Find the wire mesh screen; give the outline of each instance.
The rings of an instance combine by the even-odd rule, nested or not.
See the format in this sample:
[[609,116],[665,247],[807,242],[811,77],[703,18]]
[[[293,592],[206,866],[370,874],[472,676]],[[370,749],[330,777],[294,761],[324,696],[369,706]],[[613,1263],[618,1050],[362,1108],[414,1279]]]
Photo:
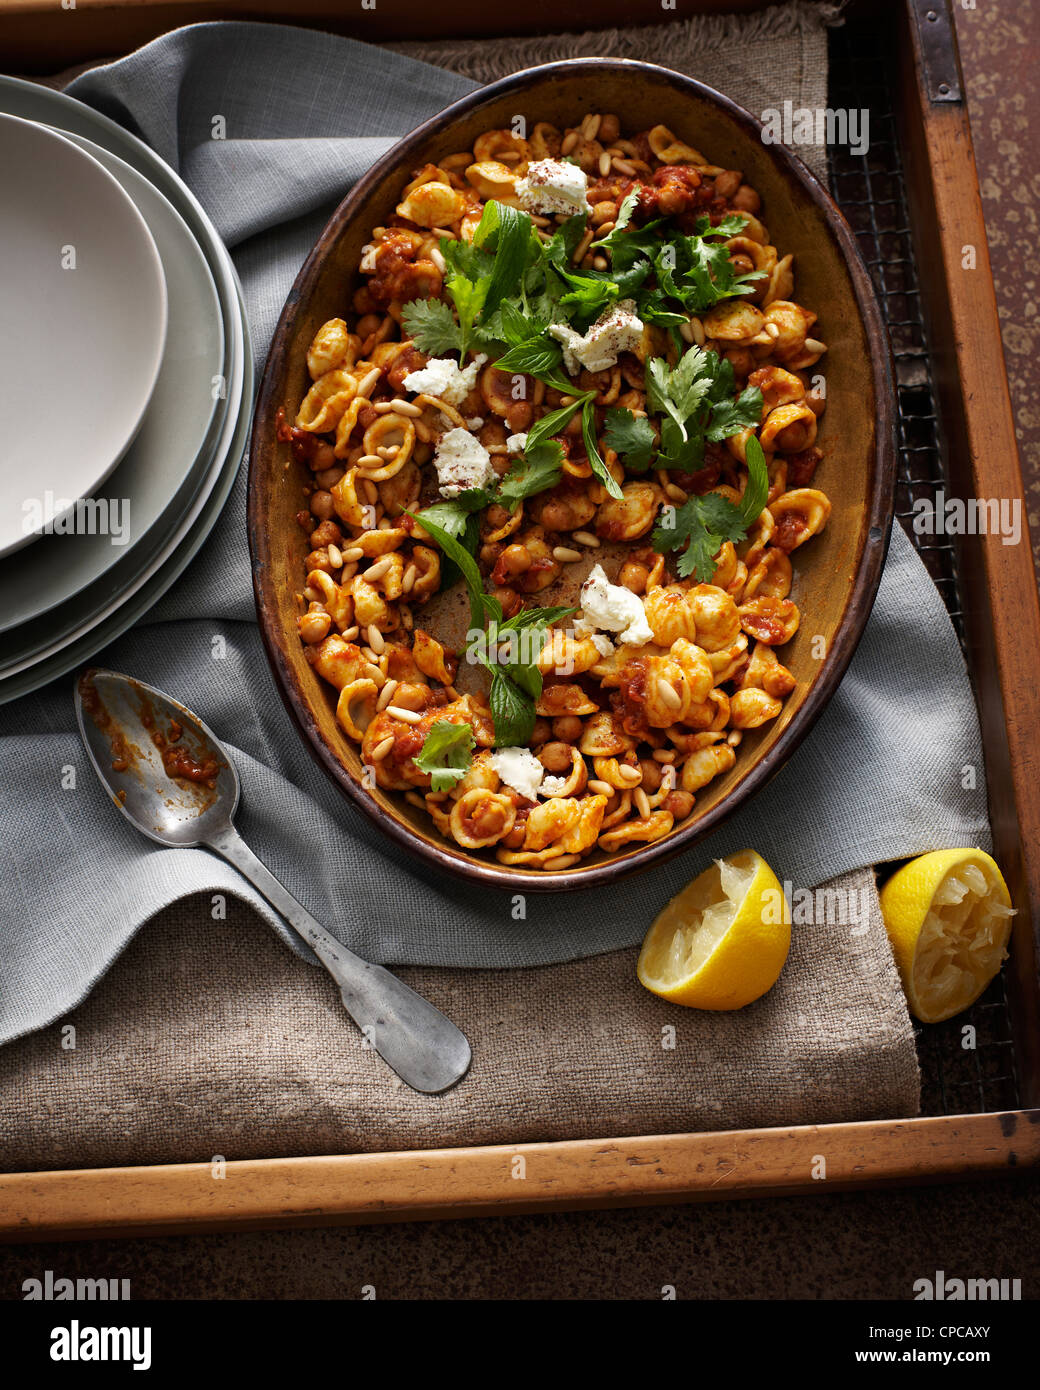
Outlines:
[[[869,109],[869,149],[862,157],[833,144],[827,153],[832,192],[855,233],[877,291],[890,336],[897,377],[900,452],[895,513],[936,581],[963,644],[960,593],[955,555],[948,537],[915,535],[912,526],[914,502],[948,488],[944,475],[931,366],[905,195],[904,177],[896,129],[891,37],[877,24],[850,23],[830,32],[830,105],[836,109]],[[944,1024],[917,1026],[917,1043],[922,1075],[922,1113],[929,1115],[999,1110],[1018,1106],[1008,1008],[1001,975],[971,1010]]]

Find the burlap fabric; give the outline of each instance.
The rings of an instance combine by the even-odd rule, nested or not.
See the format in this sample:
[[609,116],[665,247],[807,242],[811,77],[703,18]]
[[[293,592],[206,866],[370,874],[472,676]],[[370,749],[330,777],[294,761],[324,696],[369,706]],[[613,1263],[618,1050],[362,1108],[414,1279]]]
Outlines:
[[[62,1021],[0,1050],[0,1166],[9,1170],[313,1154],[852,1120],[917,1113],[920,1086],[913,1034],[877,907],[871,874],[860,872],[835,881],[841,900],[868,904],[866,920],[821,920],[796,926],[791,954],[779,985],[761,1001],[737,1014],[705,1014],[662,1004],[635,982],[635,950],[616,951],[561,965],[508,971],[401,968],[400,974],[457,1020],[474,1044],[474,1067],[459,1088],[443,1097],[420,1097],[403,1086],[359,1040],[328,977],[289,952],[247,906],[228,897],[225,918],[214,918],[210,898],[197,895],[166,909],[146,924],[87,1000]],[[826,24],[834,9],[798,3],[748,17],[709,17],[603,34],[438,45],[402,43],[396,49],[484,81],[539,61],[586,53],[613,53],[667,63],[715,85],[756,112],[787,97],[797,106],[826,106]],[[799,153],[821,173],[821,153],[805,147]]]

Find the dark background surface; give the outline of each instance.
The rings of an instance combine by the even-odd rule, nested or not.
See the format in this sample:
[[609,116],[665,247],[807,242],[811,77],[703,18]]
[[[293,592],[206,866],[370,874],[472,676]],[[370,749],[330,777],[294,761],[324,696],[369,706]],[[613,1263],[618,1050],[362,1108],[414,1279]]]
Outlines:
[[[51,1268],[56,1276],[130,1278],[133,1298],[360,1298],[362,1286],[373,1285],[378,1299],[660,1299],[662,1286],[675,1285],[677,1298],[909,1299],[920,1277],[1020,1278],[1024,1299],[1036,1299],[1040,1286],[1040,1179],[1022,1178],[975,1184],[619,1211],[351,1228],[0,1247],[0,1299],[21,1298],[21,1281]],[[981,0],[967,11],[954,1],[1035,551],[1040,566],[1040,334],[1038,326],[1040,166],[1040,86],[1040,0]]]

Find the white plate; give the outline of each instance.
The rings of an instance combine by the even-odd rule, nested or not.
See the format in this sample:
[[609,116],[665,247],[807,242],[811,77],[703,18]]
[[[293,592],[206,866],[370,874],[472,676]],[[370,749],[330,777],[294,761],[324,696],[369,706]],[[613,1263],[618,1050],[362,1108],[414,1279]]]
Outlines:
[[[215,280],[223,319],[237,365],[229,375],[228,412],[210,471],[192,509],[186,535],[157,562],[143,584],[136,585],[132,597],[108,605],[82,636],[78,631],[66,633],[64,646],[47,641],[42,644],[51,653],[45,660],[40,655],[9,679],[0,678],[0,704],[28,693],[83,663],[141,618],[183,571],[209,535],[230,492],[246,446],[253,389],[253,361],[235,269],[210,221],[187,186],[159,156],[113,121],[65,94],[18,79],[0,76],[0,109],[80,134],[117,155],[155,184],[184,218],[202,248]],[[123,579],[118,567],[109,573]]]
[[[84,665],[124,633],[146,613],[182,574],[203,544],[218,519],[232,488],[248,443],[253,389],[253,366],[251,355],[247,360],[241,398],[228,415],[234,426],[220,453],[220,465],[191,533],[167,559],[148,585],[111,614],[85,638],[72,640],[57,653],[9,679],[0,678],[0,705],[26,695]],[[245,327],[244,314],[240,326]]]
[[78,498],[88,498],[118,463],[139,428],[159,372],[167,326],[166,284],[159,255],[146,223],[120,184],[93,158],[54,130],[8,115],[0,116],[0,161],[5,189],[0,202],[0,240],[5,270],[0,282],[0,556],[32,541],[41,524],[61,518]]
[[59,606],[119,565],[138,543],[171,533],[191,504],[207,473],[229,402],[213,385],[228,378],[230,335],[225,335],[216,287],[202,250],[181,216],[151,183],[122,160],[71,132],[67,138],[82,146],[110,172],[133,199],[151,231],[162,260],[168,288],[169,317],[165,350],[159,376],[142,425],[124,458],[93,498],[106,508],[99,515],[108,522],[107,533],[52,534],[41,537],[31,547],[0,560],[0,632],[6,632]]

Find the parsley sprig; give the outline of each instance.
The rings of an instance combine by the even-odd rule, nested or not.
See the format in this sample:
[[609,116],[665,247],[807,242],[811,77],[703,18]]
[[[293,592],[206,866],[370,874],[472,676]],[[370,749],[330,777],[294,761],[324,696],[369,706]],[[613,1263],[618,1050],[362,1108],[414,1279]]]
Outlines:
[[748,438],[745,452],[748,471],[748,480],[739,506],[720,494],[712,492],[691,496],[680,508],[669,508],[651,538],[654,549],[662,553],[672,550],[681,550],[677,564],[678,575],[684,578],[692,575],[699,582],[708,582],[714,572],[717,554],[725,542],[742,540],[766,504],[769,488],[768,468],[759,440],[753,435]]

